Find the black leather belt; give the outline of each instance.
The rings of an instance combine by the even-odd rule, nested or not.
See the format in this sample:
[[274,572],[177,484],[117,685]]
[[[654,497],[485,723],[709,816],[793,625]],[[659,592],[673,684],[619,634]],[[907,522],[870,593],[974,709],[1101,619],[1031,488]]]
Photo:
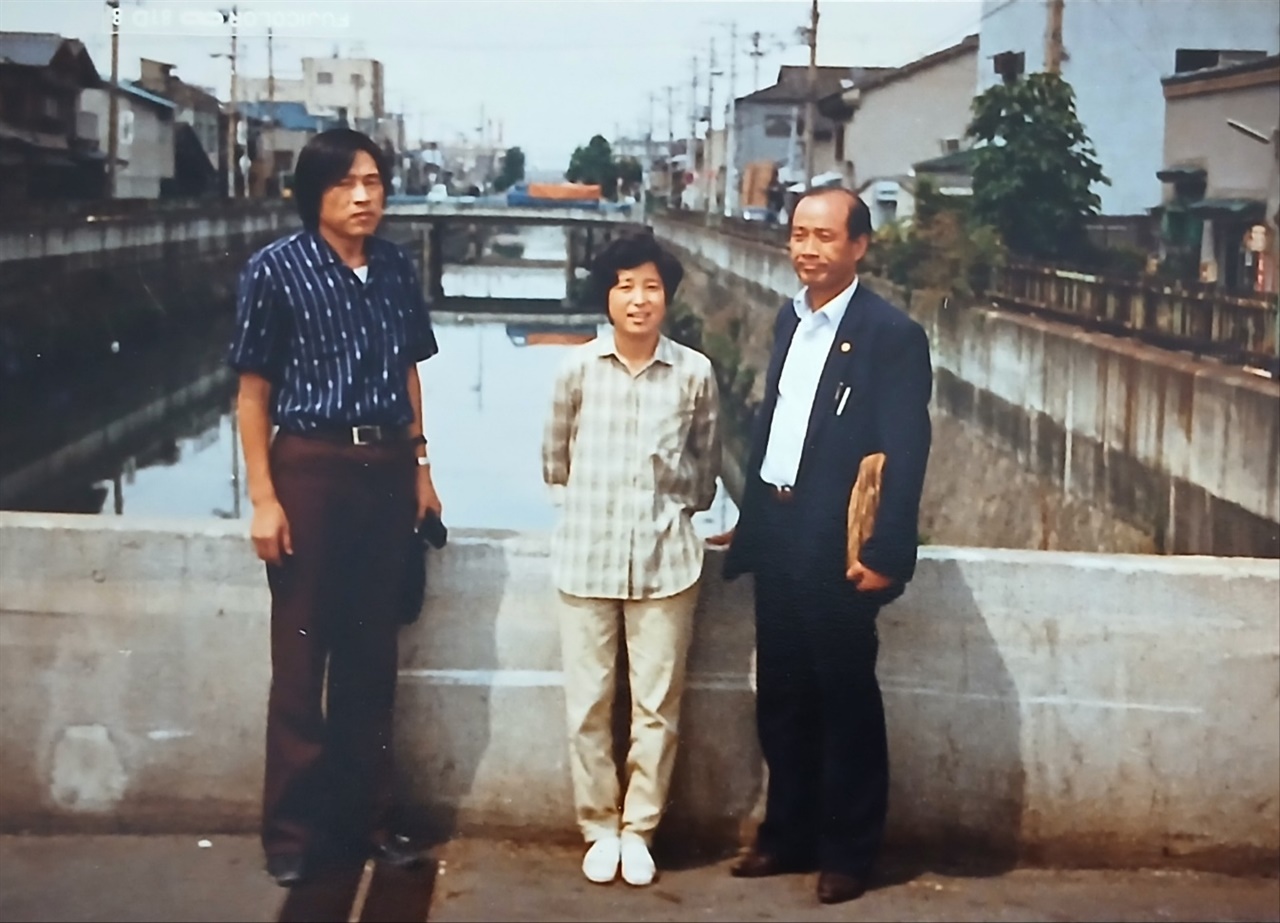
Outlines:
[[408,443],[410,439],[407,426],[362,425],[345,427],[327,427],[305,431],[282,430],[286,433],[303,438],[310,438],[348,445],[366,445],[396,443]]

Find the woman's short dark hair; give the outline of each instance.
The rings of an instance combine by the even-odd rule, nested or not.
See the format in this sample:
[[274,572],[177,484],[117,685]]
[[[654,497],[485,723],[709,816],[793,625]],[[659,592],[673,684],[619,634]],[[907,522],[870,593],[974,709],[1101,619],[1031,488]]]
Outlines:
[[293,182],[293,190],[298,212],[305,227],[312,231],[318,227],[321,201],[325,192],[340,182],[348,174],[357,153],[363,151],[373,158],[382,181],[384,193],[391,187],[390,169],[381,150],[373,140],[363,133],[347,128],[337,128],[324,131],[311,138],[298,155]]
[[610,241],[593,260],[590,270],[587,298],[589,306],[601,308],[607,314],[609,291],[617,284],[619,272],[636,268],[650,262],[655,264],[663,284],[667,305],[671,303],[685,272],[678,259],[659,245],[651,232],[628,232]]

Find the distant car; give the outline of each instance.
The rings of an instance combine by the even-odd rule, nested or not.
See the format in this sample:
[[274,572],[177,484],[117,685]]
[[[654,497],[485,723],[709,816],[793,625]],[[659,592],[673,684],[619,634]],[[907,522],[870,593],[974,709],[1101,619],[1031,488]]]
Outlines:
[[443,184],[434,184],[426,196],[427,202],[441,202],[449,199],[447,187]]

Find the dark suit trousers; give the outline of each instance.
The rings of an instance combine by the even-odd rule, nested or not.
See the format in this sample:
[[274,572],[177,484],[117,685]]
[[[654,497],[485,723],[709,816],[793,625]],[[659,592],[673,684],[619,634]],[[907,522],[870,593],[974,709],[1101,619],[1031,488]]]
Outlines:
[[859,597],[847,581],[817,582],[796,577],[803,568],[785,555],[794,529],[795,506],[766,498],[763,520],[769,547],[755,581],[757,646],[757,720],[759,737],[768,768],[766,816],[758,835],[758,849],[798,862],[816,861],[822,869],[861,876],[869,873],[882,839],[888,802],[888,757],[884,712],[875,670],[878,642],[875,620],[879,606]]
[[331,845],[366,845],[386,836],[392,789],[392,715],[397,672],[398,604],[415,508],[415,471],[409,445],[348,446],[284,434],[275,439],[270,453],[273,481],[290,526],[294,553],[279,567],[266,567],[272,596],[271,627],[272,678],[268,708],[262,839],[266,854],[298,854]]

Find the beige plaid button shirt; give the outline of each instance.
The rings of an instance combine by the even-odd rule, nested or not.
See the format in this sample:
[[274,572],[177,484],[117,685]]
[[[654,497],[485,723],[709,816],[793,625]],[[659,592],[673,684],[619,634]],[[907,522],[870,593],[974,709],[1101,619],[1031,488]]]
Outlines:
[[587,598],[640,599],[669,597],[695,584],[701,573],[704,547],[691,522],[691,514],[711,507],[720,465],[718,390],[710,361],[703,354],[661,336],[652,362],[634,376],[617,354],[611,331],[573,350],[557,377],[553,405],[543,440],[543,477],[556,496],[562,515],[552,537],[553,576],[561,592]]

